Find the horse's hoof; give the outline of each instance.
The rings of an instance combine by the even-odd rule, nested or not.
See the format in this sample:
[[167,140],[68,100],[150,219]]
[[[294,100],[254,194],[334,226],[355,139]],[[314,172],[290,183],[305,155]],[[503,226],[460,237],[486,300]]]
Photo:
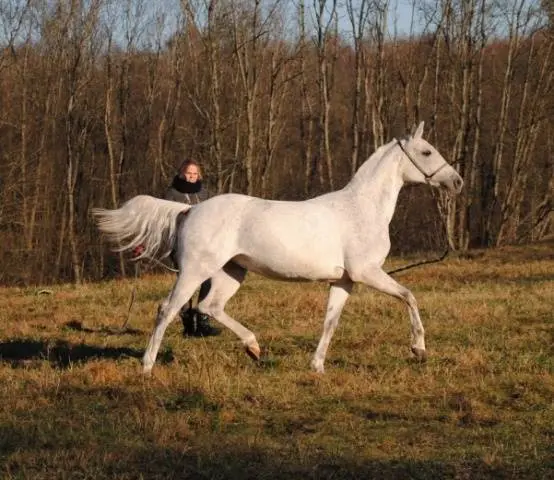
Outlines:
[[246,346],[245,349],[246,353],[255,361],[259,361],[261,353],[260,347],[257,345],[253,345],[251,346]]
[[412,347],[411,350],[414,355],[418,361],[423,362],[427,361],[427,353],[425,349],[418,348],[416,347]]

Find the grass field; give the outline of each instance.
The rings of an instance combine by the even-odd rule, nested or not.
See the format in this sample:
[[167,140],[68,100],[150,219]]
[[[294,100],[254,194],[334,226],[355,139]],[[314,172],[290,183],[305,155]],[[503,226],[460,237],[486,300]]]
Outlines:
[[[327,290],[325,284],[285,284],[250,276],[227,310],[255,332],[265,354],[263,362],[253,363],[230,331],[211,339],[182,339],[178,324],[170,325],[151,378],[142,377],[139,365],[158,304],[167,293],[175,277],[170,274],[75,287],[66,285],[42,288],[2,288],[0,296],[0,479],[294,479],[554,479],[554,244],[476,252],[399,274],[395,277],[416,294],[425,328],[429,359],[424,365],[411,360],[408,315],[402,303],[357,285],[328,351],[325,375],[310,372],[309,363],[321,333]],[[137,290],[128,329],[121,332],[134,286]]]

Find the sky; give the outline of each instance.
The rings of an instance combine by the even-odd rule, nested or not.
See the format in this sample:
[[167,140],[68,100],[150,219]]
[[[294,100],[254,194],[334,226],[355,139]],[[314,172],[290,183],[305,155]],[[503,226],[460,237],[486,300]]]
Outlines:
[[[406,36],[410,34],[411,27],[413,6],[412,5],[412,0],[390,0],[388,16],[388,23],[389,35]],[[349,21],[346,10],[343,6],[339,11],[339,28],[344,31],[349,32],[352,28]],[[416,23],[413,28],[417,33],[418,28],[417,24]]]
[[[174,34],[180,14],[180,0],[158,0],[154,2],[147,0],[117,0],[105,2],[105,22],[115,30],[115,37],[121,45],[125,45],[125,33],[128,28],[137,28],[136,32],[141,39],[136,41],[140,48],[152,46],[158,38],[162,43]],[[388,17],[388,37],[406,37],[412,34],[420,34],[424,27],[418,20],[420,15],[417,11],[415,24],[411,26],[414,2],[420,5],[426,2],[420,0],[389,0]],[[8,10],[0,7],[0,46],[8,41],[18,18],[18,14],[27,4],[27,0],[0,0],[10,6]],[[297,11],[299,0],[262,0],[262,10],[270,11],[277,1],[282,6],[287,17],[284,25],[291,37],[295,38],[294,31],[298,32]],[[339,28],[341,35],[346,39],[352,36],[352,30],[345,5],[347,0],[338,0]],[[304,0],[306,11],[311,22],[315,22],[314,6],[320,0]],[[200,10],[197,18],[201,19],[205,17],[206,0],[191,0],[191,5]],[[508,6],[521,1],[527,5],[536,5],[540,0],[504,0]],[[24,24],[17,37],[23,41],[26,37]],[[253,0],[226,0],[240,5],[239,1],[244,1],[248,5]],[[352,0],[355,6],[363,0]],[[137,13],[141,19],[136,26]],[[131,22],[127,25],[126,18]],[[288,36],[285,30],[283,35]]]
[[[106,2],[104,13],[106,22],[116,31],[116,38],[121,38],[121,44],[125,44],[124,33],[128,28],[138,27],[137,31],[145,44],[155,42],[155,37],[160,34],[164,38],[171,37],[177,26],[180,8],[180,0],[158,0],[154,3],[147,0],[118,0],[114,2]],[[389,34],[404,36],[409,35],[413,0],[389,0]],[[17,25],[20,13],[24,11],[26,0],[7,0],[8,9],[0,8],[0,43],[6,42]],[[272,10],[272,5],[279,1],[288,17],[286,22],[291,31],[295,30],[298,24],[296,20],[298,4],[298,0],[262,0],[262,9]],[[351,27],[345,5],[345,0],[338,0],[339,28],[345,38],[351,36]],[[320,0],[304,0],[306,11],[313,22],[315,17],[314,6]],[[204,12],[207,3],[203,0],[192,0],[190,4]],[[24,26],[17,36],[23,40],[26,36]],[[157,29],[160,25],[157,20],[162,21],[165,25],[162,29],[164,33]],[[132,18],[136,18],[137,13],[141,18],[138,26]],[[351,0],[355,5],[363,0]],[[126,18],[131,18],[131,24],[126,24]],[[202,18],[204,13],[200,13],[198,18]],[[252,0],[244,0],[248,3]],[[396,25],[397,31],[393,31]]]
[[[389,33],[392,37],[395,33],[399,36],[408,36],[410,32],[412,18],[413,0],[389,0]],[[351,26],[346,9],[344,0],[338,0],[339,28],[345,37],[351,35]],[[296,20],[298,4],[298,0],[282,0],[282,4],[286,5],[285,9],[288,17],[286,21],[291,29],[296,29],[297,24]],[[314,23],[315,20],[314,13],[314,4],[319,0],[304,0],[307,13]],[[179,10],[178,0],[163,0],[157,5],[164,5],[164,8],[174,9]],[[276,0],[261,1],[267,6],[274,4]],[[416,33],[419,30],[416,24],[414,27]],[[357,4],[356,0],[352,3]],[[150,4],[155,6],[155,3]]]

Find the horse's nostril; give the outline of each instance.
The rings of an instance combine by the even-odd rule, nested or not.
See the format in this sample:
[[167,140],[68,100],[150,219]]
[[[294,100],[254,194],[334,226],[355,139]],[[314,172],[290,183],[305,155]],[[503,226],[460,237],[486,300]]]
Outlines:
[[461,189],[462,185],[463,185],[463,181],[459,178],[454,180],[454,185],[456,189]]

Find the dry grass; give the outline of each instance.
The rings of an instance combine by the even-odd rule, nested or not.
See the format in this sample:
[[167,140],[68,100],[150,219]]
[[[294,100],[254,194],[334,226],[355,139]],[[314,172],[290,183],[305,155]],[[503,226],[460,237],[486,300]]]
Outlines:
[[552,244],[481,252],[403,273],[396,277],[416,294],[426,329],[430,359],[423,365],[410,360],[408,315],[400,303],[358,285],[346,308],[327,357],[327,374],[320,376],[309,371],[309,362],[319,338],[326,297],[325,284],[284,284],[251,276],[230,304],[229,312],[255,331],[268,356],[259,364],[252,363],[230,331],[207,340],[183,339],[176,324],[169,328],[152,379],[139,375],[139,363],[157,305],[172,285],[172,275],[140,278],[129,331],[120,331],[135,282],[117,281],[80,287],[60,286],[45,294],[38,289],[0,288],[2,330],[0,348],[0,476],[5,479],[91,479],[250,478],[254,479],[325,478],[428,479],[545,478],[554,476],[554,323],[554,259]]

